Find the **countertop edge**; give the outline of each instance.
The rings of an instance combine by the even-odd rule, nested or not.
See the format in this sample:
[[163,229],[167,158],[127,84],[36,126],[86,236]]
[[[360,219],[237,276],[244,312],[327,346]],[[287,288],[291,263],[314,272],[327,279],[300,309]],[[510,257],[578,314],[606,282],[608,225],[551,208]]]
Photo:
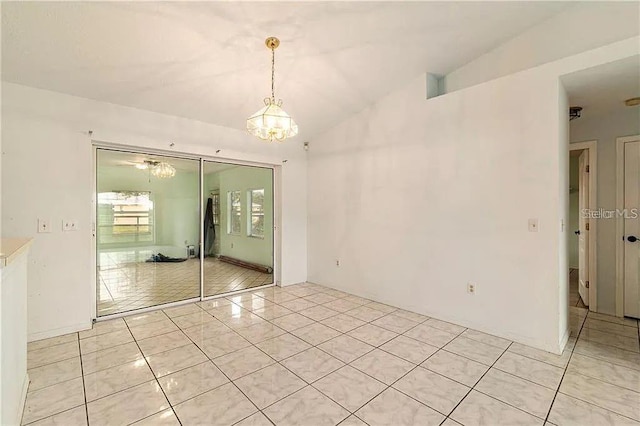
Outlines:
[[0,246],[0,268],[5,268],[18,258],[23,254],[26,253],[33,242],[33,238],[2,238]]

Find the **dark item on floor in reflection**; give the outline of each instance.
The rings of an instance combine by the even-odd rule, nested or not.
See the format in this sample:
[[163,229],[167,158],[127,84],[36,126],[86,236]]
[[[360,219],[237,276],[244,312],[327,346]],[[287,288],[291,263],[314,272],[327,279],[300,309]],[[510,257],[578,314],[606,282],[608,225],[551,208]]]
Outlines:
[[270,274],[273,272],[273,268],[269,266],[265,266],[232,258],[225,256],[218,256],[220,261],[249,269],[254,270],[265,273]]
[[206,257],[214,255],[214,244],[216,236],[215,232],[215,228],[213,218],[213,198],[208,198],[205,212],[204,223],[204,254]]
[[153,254],[150,258],[145,261],[148,262],[161,262],[172,263],[183,262],[187,260],[187,258],[174,258],[166,256],[160,253],[156,254],[158,255]]

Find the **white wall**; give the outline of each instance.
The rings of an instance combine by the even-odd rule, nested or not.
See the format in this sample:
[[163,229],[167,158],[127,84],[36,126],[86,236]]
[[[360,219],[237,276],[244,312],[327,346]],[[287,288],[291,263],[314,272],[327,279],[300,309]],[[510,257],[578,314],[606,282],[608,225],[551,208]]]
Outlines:
[[[562,224],[567,222],[568,150],[567,99],[559,80],[559,75],[637,53],[638,42],[636,38],[425,101],[425,76],[420,77],[311,142],[308,169],[309,280],[559,353],[568,335],[566,252],[566,234]],[[539,219],[539,232],[527,232],[528,218]],[[472,296],[466,293],[467,282],[475,282],[477,293]]]
[[[616,210],[616,138],[624,136],[640,134],[640,110],[636,107],[615,111],[607,115],[591,117],[583,114],[582,118],[571,121],[570,128],[571,142],[597,140],[598,171],[597,182],[597,207],[607,210]],[[615,219],[599,219],[597,229],[597,289],[598,311],[606,314],[615,315],[615,293],[616,253],[615,249],[616,233]]]
[[557,60],[572,55],[632,37],[637,36],[640,32],[640,4],[636,2],[608,2],[574,2],[568,6],[566,10],[541,23],[534,26],[485,54],[446,75],[442,82],[443,89],[447,93]]
[[[254,139],[244,132],[204,123],[3,82],[2,99],[2,138],[3,158],[2,181],[2,235],[6,236],[34,237],[29,266],[29,340],[46,337],[89,327],[92,314],[92,239],[91,234],[93,181],[92,150],[87,131],[94,130],[93,139],[108,142],[249,161],[254,161],[281,165],[281,179],[282,219],[287,225],[281,229],[282,258],[281,281],[283,285],[305,281],[306,277],[306,160],[301,141],[292,140],[281,144],[267,144]],[[75,218],[79,221],[80,231],[62,233],[58,225],[63,218]],[[51,234],[36,234],[37,218],[50,218],[55,226]]]

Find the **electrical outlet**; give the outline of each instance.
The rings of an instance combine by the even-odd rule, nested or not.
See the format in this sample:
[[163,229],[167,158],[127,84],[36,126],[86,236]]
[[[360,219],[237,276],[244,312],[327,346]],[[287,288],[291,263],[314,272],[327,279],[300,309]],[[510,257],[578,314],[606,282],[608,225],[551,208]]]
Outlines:
[[71,231],[76,231],[80,228],[78,228],[78,224],[76,220],[74,220],[70,222]]
[[476,286],[474,283],[469,282],[467,285],[467,293],[471,294],[475,294]]
[[51,229],[50,220],[48,219],[38,219],[38,233],[48,233],[52,232]]
[[74,220],[63,220],[62,223],[62,230],[66,232],[71,231],[76,231],[78,230],[78,226],[76,221]]
[[336,266],[339,267],[340,265],[340,260],[336,260]]

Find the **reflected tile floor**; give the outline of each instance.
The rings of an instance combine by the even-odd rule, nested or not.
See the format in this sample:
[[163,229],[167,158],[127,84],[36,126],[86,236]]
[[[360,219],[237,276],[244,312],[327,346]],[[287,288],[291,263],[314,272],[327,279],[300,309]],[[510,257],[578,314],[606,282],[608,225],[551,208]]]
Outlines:
[[[200,293],[200,264],[198,259],[190,259],[184,262],[174,263],[157,263],[137,262],[132,258],[115,256],[121,252],[103,253],[101,257],[101,266],[98,270],[99,285],[97,297],[98,303],[98,316],[131,311],[138,309],[199,297]],[[204,258],[205,296],[209,296],[252,288],[273,283],[273,275],[222,262],[215,258]]]
[[90,330],[29,343],[29,375],[31,379],[22,424],[45,425],[305,425],[447,425],[640,425],[640,351],[637,320],[615,318],[570,306],[571,336],[563,355],[556,355],[493,336],[321,286],[309,283],[282,288],[272,287],[241,294],[98,323]]

